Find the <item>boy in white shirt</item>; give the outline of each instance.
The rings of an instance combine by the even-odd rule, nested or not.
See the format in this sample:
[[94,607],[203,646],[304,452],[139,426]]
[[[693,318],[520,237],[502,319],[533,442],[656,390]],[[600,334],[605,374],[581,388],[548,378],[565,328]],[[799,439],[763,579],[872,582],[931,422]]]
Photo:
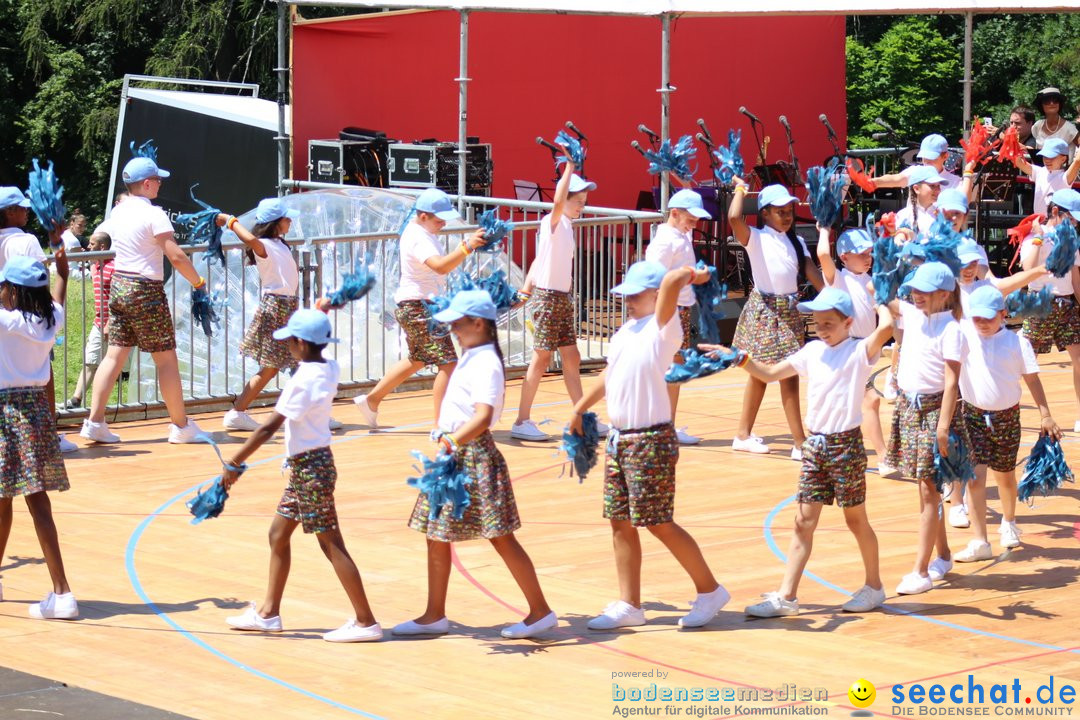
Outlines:
[[1034,212],[1045,216],[1052,195],[1058,190],[1071,187],[1080,172],[1080,153],[1073,158],[1072,162],[1068,163],[1070,151],[1068,143],[1059,138],[1051,138],[1046,140],[1037,154],[1043,158],[1043,166],[1034,165],[1024,158],[1014,158],[1013,162],[1017,169],[1030,177],[1035,185],[1034,198]]

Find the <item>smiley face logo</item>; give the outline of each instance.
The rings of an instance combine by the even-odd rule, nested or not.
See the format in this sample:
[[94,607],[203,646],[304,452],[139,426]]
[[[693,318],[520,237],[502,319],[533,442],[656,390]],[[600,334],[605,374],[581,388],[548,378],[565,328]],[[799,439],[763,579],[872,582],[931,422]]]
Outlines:
[[853,706],[859,708],[865,708],[871,705],[876,698],[876,689],[869,681],[860,678],[849,687],[848,693],[848,697]]

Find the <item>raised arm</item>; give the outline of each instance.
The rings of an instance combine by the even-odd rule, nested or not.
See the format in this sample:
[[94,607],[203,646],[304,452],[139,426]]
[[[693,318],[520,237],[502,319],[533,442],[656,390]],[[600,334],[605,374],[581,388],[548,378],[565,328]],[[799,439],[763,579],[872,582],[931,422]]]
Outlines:
[[833,260],[831,252],[831,229],[818,225],[819,238],[817,246],[817,255],[820,265],[821,271],[825,284],[830,286],[833,285],[837,270],[836,264]]
[[[1075,153],[1072,161],[1067,168],[1065,175],[1067,182],[1070,186],[1076,181],[1078,174],[1080,174],[1080,152]],[[1076,137],[1080,139],[1080,134]]]
[[257,256],[261,258],[266,258],[267,254],[261,239],[256,237],[233,216],[224,213],[220,213],[215,220],[217,225],[225,227],[235,233],[240,240]]
[[728,219],[733,235],[738,243],[744,247],[748,245],[751,235],[751,231],[745,219],[743,212],[743,200],[749,189],[748,185],[742,178],[734,177],[734,192],[728,209]]
[[49,241],[53,252],[54,262],[57,273],[57,279],[53,284],[51,292],[54,302],[64,304],[66,296],[66,292],[69,275],[69,266],[63,242],[61,236],[61,231],[55,230],[49,233]]
[[711,273],[707,268],[701,269],[691,266],[684,266],[666,273],[659,289],[654,314],[654,318],[660,327],[665,327],[677,310],[677,300],[682,288],[691,283],[698,284],[704,283],[709,280]]
[[553,199],[553,206],[550,218],[550,226],[553,232],[561,220],[564,212],[565,204],[569,194],[569,186],[572,174],[576,171],[576,167],[571,158],[569,150],[564,145],[559,145],[563,152],[566,161],[563,168],[563,172],[555,188]]
[[1043,277],[1048,274],[1045,265],[1040,265],[1029,270],[1022,271],[1004,278],[992,278],[991,282],[1004,296],[1008,296],[1009,294],[1026,286],[1032,282]]
[[894,321],[893,314],[887,305],[877,305],[878,324],[877,327],[869,336],[866,348],[868,360],[872,361],[881,351],[884,346],[893,336],[893,327]]

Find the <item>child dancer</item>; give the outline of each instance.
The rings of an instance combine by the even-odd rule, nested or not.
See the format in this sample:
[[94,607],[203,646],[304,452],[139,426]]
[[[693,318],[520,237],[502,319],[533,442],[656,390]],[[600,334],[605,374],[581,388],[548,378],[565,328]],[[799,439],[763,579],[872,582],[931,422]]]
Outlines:
[[[808,378],[807,428],[812,432],[803,446],[803,462],[799,483],[796,519],[784,576],[779,591],[764,594],[764,601],[746,607],[746,614],[757,617],[772,617],[798,614],[797,588],[812,549],[813,537],[823,505],[836,503],[843,509],[846,523],[856,538],[865,569],[865,583],[841,609],[848,612],[866,612],[882,605],[885,595],[879,572],[877,539],[865,513],[866,457],[860,425],[866,384],[882,347],[892,335],[892,315],[885,305],[877,308],[878,324],[864,339],[851,333],[858,311],[850,295],[842,289],[827,287],[812,301],[798,304],[799,311],[813,313],[818,338],[785,360],[770,366],[755,361],[747,355],[741,364],[749,373],[767,382],[797,374]],[[706,350],[723,349],[718,346],[701,346]]]
[[902,226],[910,229],[908,236],[909,240],[928,234],[938,214],[937,199],[947,180],[929,166],[915,166],[907,175],[909,182],[909,204],[896,213],[895,222],[899,233]]
[[918,167],[932,167],[944,180],[944,188],[958,188],[961,183],[961,178],[944,168],[948,155],[948,140],[939,134],[931,134],[922,139],[917,156],[921,164],[910,166],[900,173],[884,175],[874,179],[875,185],[879,188],[908,187],[912,184],[911,175]]
[[10,257],[0,270],[0,414],[0,559],[3,555],[13,522],[12,502],[17,495],[25,497],[53,586],[42,602],[29,605],[29,615],[39,619],[75,619],[79,615],[78,606],[67,581],[48,491],[66,491],[70,487],[54,427],[53,400],[48,388],[51,375],[50,353],[58,330],[63,326],[68,264],[63,247],[59,244],[54,255],[58,276],[51,294],[49,288],[49,273],[41,262],[24,255]]
[[396,363],[368,394],[355,397],[353,402],[359,407],[365,423],[371,427],[377,427],[378,410],[384,398],[402,383],[426,366],[432,365],[438,368],[433,387],[435,415],[436,422],[450,376],[456,365],[457,358],[450,336],[434,338],[428,330],[429,313],[423,301],[444,292],[446,285],[445,276],[455,269],[478,247],[484,243],[483,230],[479,229],[448,253],[443,254],[437,236],[449,221],[461,217],[447,195],[441,190],[429,187],[418,196],[414,207],[416,215],[402,233],[399,242],[401,280],[393,298],[397,305],[395,317],[406,338],[409,355]]
[[620,597],[586,625],[594,631],[645,625],[640,586],[642,555],[638,528],[645,527],[666,546],[693,581],[698,595],[689,613],[679,620],[680,627],[700,627],[709,622],[730,599],[728,592],[717,582],[693,537],[674,521],[675,473],[679,452],[664,376],[670,359],[682,342],[682,332],[676,310],[679,293],[687,284],[708,282],[710,272],[687,266],[669,272],[660,264],[644,261],[634,263],[611,293],[623,295],[629,319],[610,341],[607,367],[600,379],[574,406],[569,430],[581,434],[583,413],[606,395],[612,429],[608,441],[604,493],[604,515],[611,523]]
[[[920,527],[914,571],[903,577],[896,590],[898,594],[917,594],[927,591],[952,568],[951,553],[947,542],[944,519],[938,512],[942,497],[936,485],[937,473],[934,463],[935,441],[942,454],[948,455],[950,425],[956,409],[959,373],[965,350],[964,338],[960,328],[961,311],[956,280],[948,266],[938,261],[921,264],[904,286],[911,292],[911,302],[894,301],[904,323],[904,348],[900,358],[897,381],[901,392],[894,412],[887,461],[889,465],[898,468],[902,476],[917,480],[920,500]],[[939,556],[931,562],[930,556],[936,544]]]
[[539,429],[530,418],[532,405],[541,380],[549,365],[552,353],[558,351],[561,359],[563,380],[571,401],[575,403],[581,398],[580,358],[574,325],[574,301],[571,293],[573,281],[572,269],[576,242],[571,221],[580,217],[586,205],[588,192],[595,190],[597,185],[578,176],[568,150],[564,146],[563,155],[567,160],[554,194],[552,212],[542,218],[537,243],[537,254],[519,294],[527,300],[532,300],[535,329],[533,335],[534,349],[527,372],[522,384],[517,416],[511,428],[511,437],[522,440],[546,441],[552,438]]
[[[817,253],[825,285],[844,291],[850,298],[853,310],[851,317],[850,333],[852,337],[860,339],[870,337],[877,327],[874,301],[871,292],[872,249],[874,241],[867,230],[860,228],[851,228],[844,231],[837,239],[836,246],[837,252],[844,267],[838,271],[832,257],[830,229],[819,226],[819,239]],[[861,412],[863,419],[862,429],[877,456],[879,474],[883,476],[895,474],[895,469],[883,464],[886,447],[879,415],[880,397],[868,375],[864,391]]]
[[[735,239],[746,249],[751,265],[754,286],[740,315],[733,343],[737,347],[750,353],[760,362],[774,364],[795,353],[805,343],[805,324],[796,307],[800,283],[808,279],[818,291],[823,285],[821,274],[811,259],[804,241],[794,231],[794,207],[798,201],[781,185],[771,185],[762,189],[757,199],[760,228],[749,228],[742,213],[743,199],[748,190],[747,183],[736,177],[734,196],[729,207],[729,219]],[[751,432],[767,385],[751,375],[747,383],[737,431],[732,443],[732,450],[763,454],[770,452],[769,446]],[[793,438],[792,459],[801,460],[800,448],[805,439],[800,410],[799,381],[796,375],[779,381],[782,404]]]
[[259,363],[259,370],[249,381],[223,419],[224,428],[231,430],[257,430],[261,424],[246,413],[250,404],[281,369],[293,370],[297,364],[289,352],[288,342],[273,339],[273,333],[284,325],[299,306],[298,290],[299,278],[297,265],[284,239],[299,211],[290,209],[278,198],[268,198],[260,201],[256,209],[254,231],[248,231],[234,216],[219,214],[217,223],[234,232],[247,248],[245,254],[249,262],[255,264],[260,276],[261,298],[258,308],[240,346],[240,353]]
[[504,365],[495,330],[496,309],[489,294],[482,290],[458,291],[447,309],[435,315],[436,321],[448,323],[464,351],[443,398],[437,431],[433,435],[446,451],[454,454],[460,469],[474,480],[469,487],[470,500],[461,519],[456,519],[448,504],[434,520],[426,493],[419,495],[408,526],[427,535],[428,563],[428,601],[423,615],[395,626],[394,635],[431,635],[448,633],[446,602],[451,565],[451,543],[484,537],[489,540],[504,561],[529,603],[529,613],[522,621],[501,630],[503,638],[531,638],[557,626],[557,617],[546,602],[531,560],[513,534],[521,526],[506,462],[496,446],[490,431],[501,415],[504,397]]
[[1047,138],[1037,154],[1043,158],[1043,166],[1034,165],[1024,158],[1014,158],[1013,163],[1022,172],[1030,177],[1035,184],[1034,199],[1034,212],[1042,215],[1046,214],[1048,204],[1053,193],[1058,190],[1071,187],[1080,172],[1080,153],[1066,166],[1070,153],[1069,145],[1061,138]]
[[958,563],[991,559],[993,555],[987,536],[986,511],[986,484],[988,472],[997,485],[1002,506],[1002,518],[999,530],[1001,548],[1018,547],[1020,532],[1016,525],[1017,484],[1015,470],[1021,431],[1020,419],[1021,377],[1026,383],[1040,413],[1040,432],[1058,440],[1062,433],[1051,416],[1044,391],[1038,375],[1039,367],[1029,340],[1013,333],[1004,326],[1005,308],[1003,294],[992,286],[982,286],[971,293],[967,311],[972,323],[965,323],[968,352],[961,369],[962,414],[974,457],[976,478],[966,486],[973,537],[965,549],[954,555]]
[[[692,241],[692,232],[700,219],[711,219],[711,215],[704,209],[700,195],[692,190],[684,189],[674,194],[668,202],[669,216],[667,222],[657,226],[652,238],[646,250],[645,259],[663,265],[669,270],[688,265],[693,266],[696,262]],[[693,289],[689,285],[680,291],[678,302],[678,312],[683,334],[682,349],[690,348],[691,324],[691,309],[697,303]],[[671,382],[668,386],[673,418],[676,412],[681,385]],[[693,445],[700,442],[700,438],[690,435],[682,429],[677,429],[676,434],[680,445]],[[683,364],[682,355],[676,352],[674,363]]]
[[239,630],[282,632],[280,607],[291,564],[291,536],[299,524],[305,533],[315,533],[321,549],[332,565],[352,605],[354,616],[339,628],[322,635],[328,642],[363,642],[381,640],[382,630],[372,614],[358,570],[347,549],[339,527],[334,498],[337,473],[330,447],[329,418],[339,376],[339,368],[334,360],[324,358],[322,352],[328,343],[336,343],[328,317],[317,310],[303,309],[294,312],[286,326],[273,332],[274,339],[287,340],[289,351],[300,366],[285,385],[269,419],[252,434],[236,454],[223,466],[222,481],[227,491],[238,479],[243,463],[284,424],[290,476],[270,529],[271,556],[268,589],[261,605],[252,604],[243,614],[227,618],[227,624]]

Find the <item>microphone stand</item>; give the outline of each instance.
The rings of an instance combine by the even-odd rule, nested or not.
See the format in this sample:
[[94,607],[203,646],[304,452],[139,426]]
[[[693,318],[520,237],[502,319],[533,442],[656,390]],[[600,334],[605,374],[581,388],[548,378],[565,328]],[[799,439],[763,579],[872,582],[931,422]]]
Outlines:
[[792,132],[788,123],[784,123],[784,125],[789,151],[789,155],[796,175],[796,179],[802,184],[805,183],[794,148],[794,142]]

